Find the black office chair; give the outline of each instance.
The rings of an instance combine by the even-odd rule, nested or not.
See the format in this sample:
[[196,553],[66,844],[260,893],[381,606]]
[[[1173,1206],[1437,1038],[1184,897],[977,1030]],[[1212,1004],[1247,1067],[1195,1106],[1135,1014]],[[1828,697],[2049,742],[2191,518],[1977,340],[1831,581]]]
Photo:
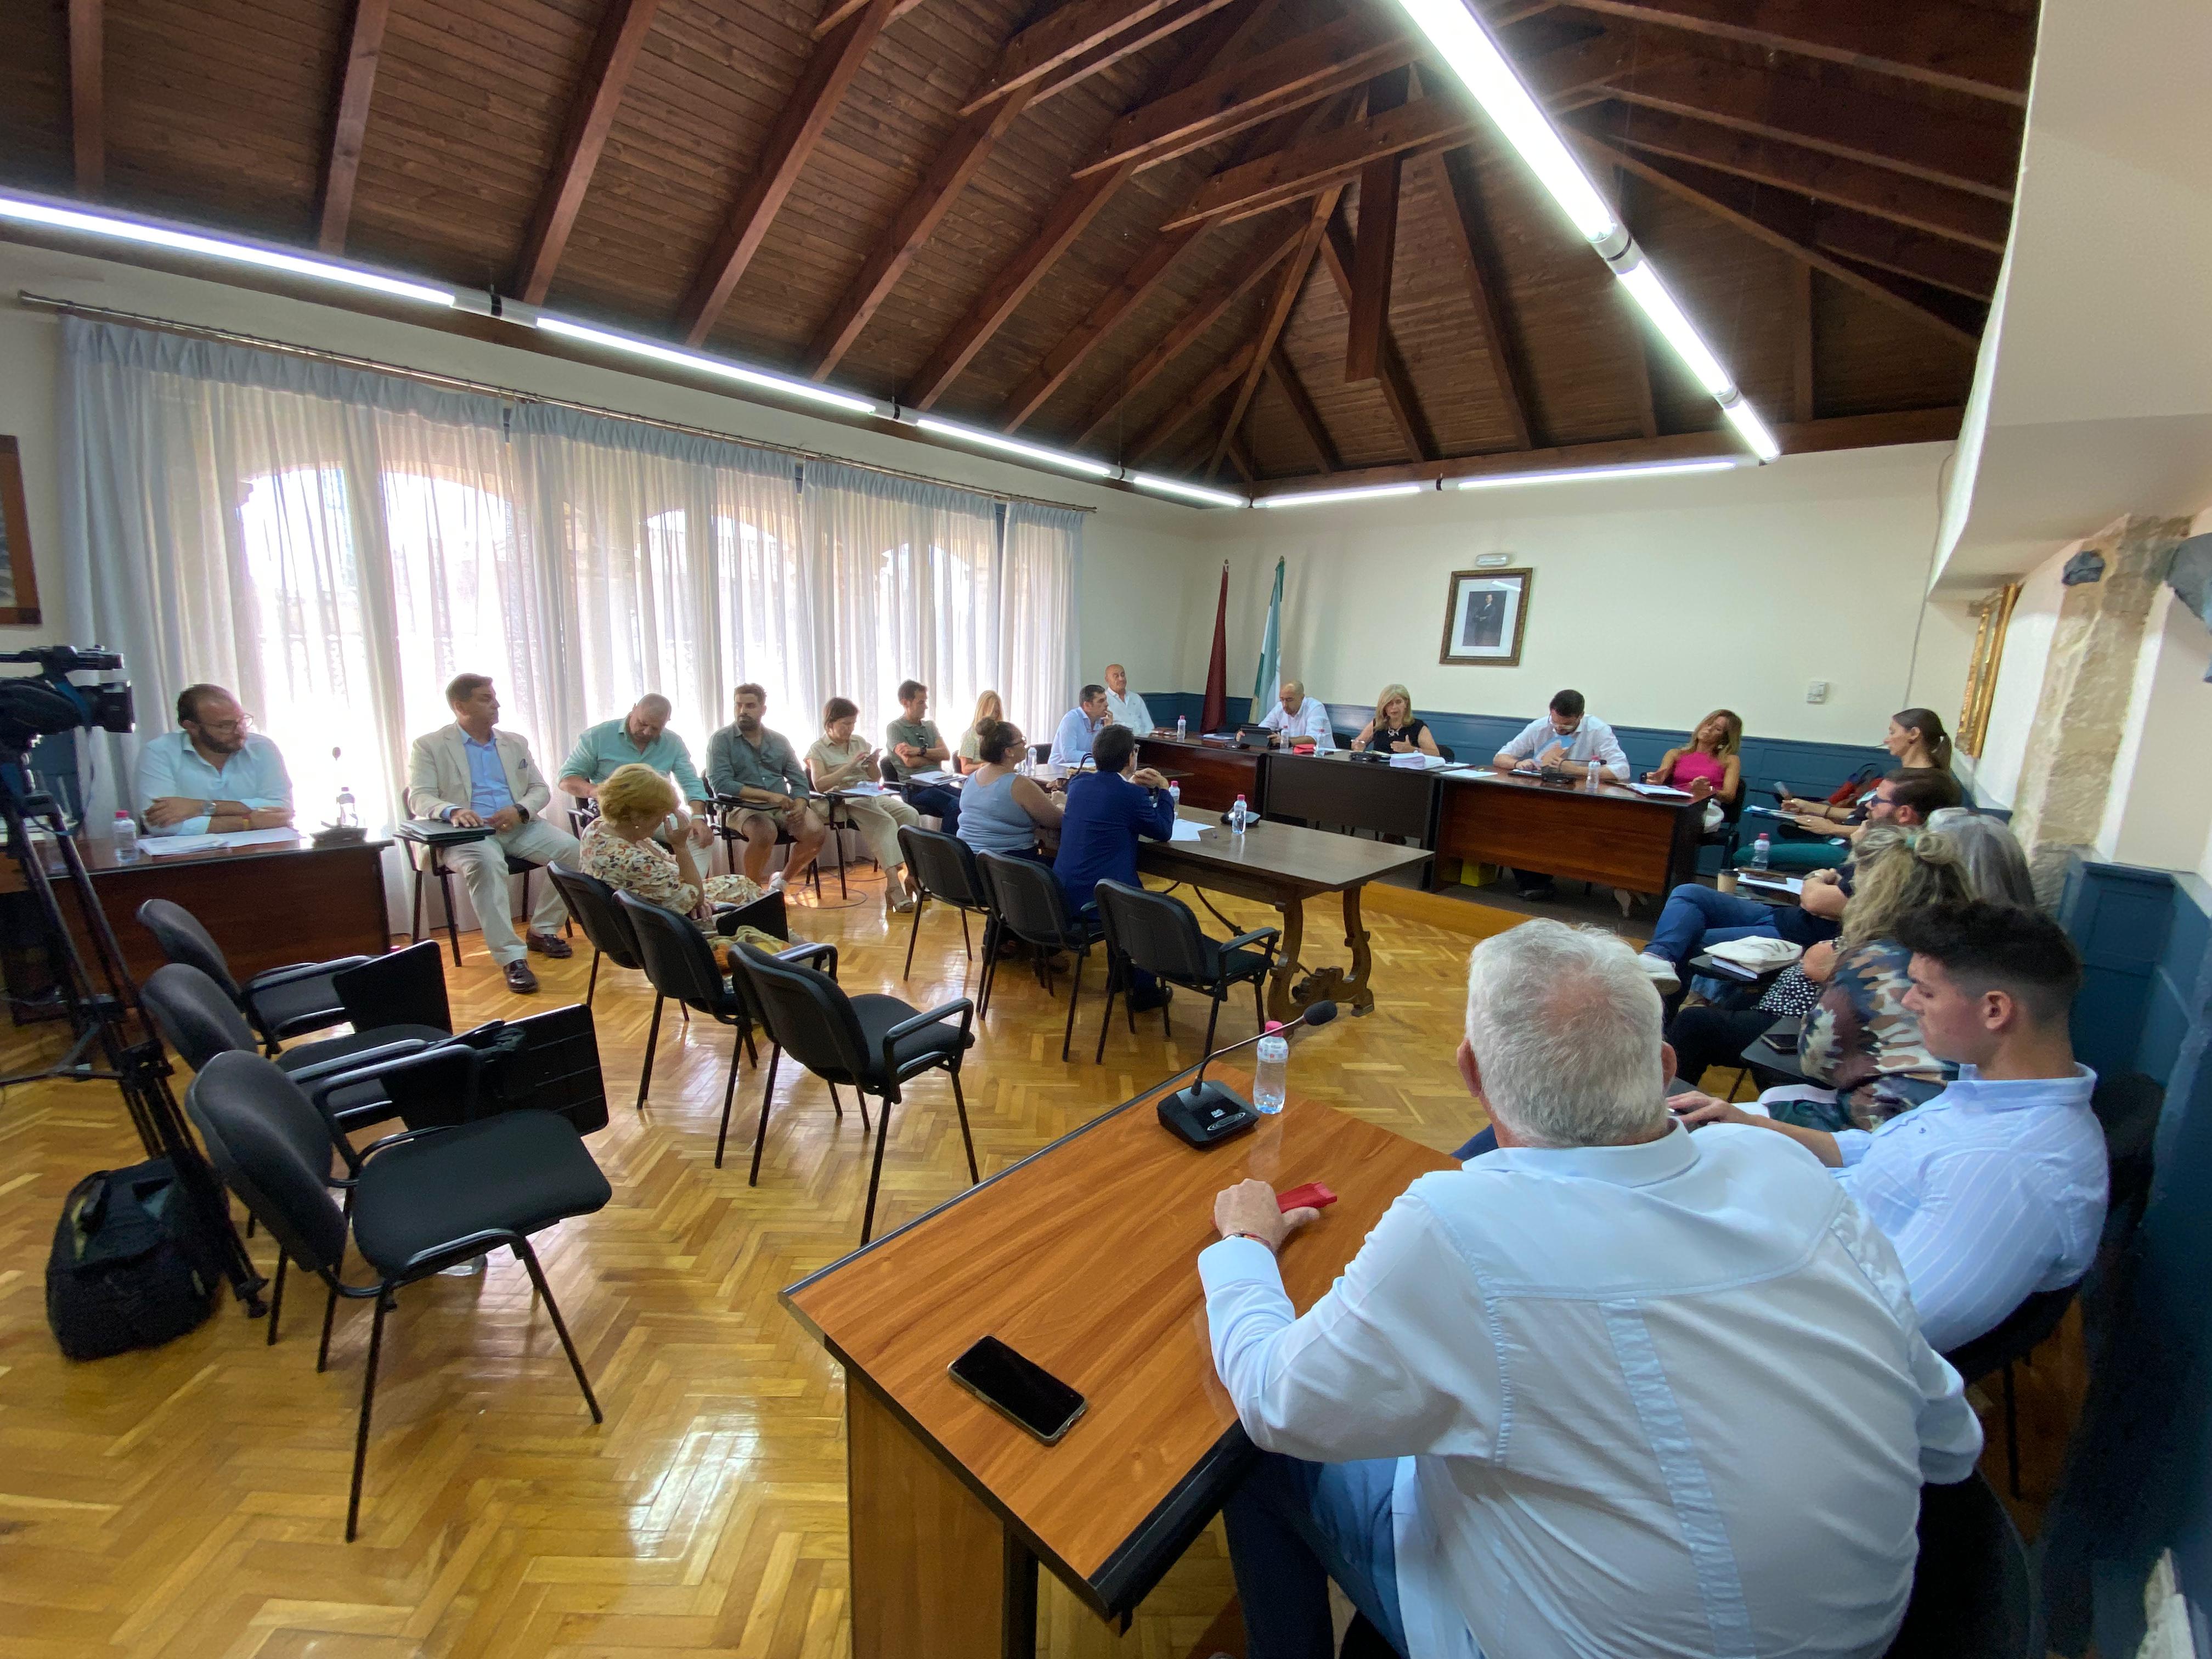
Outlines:
[[[444,859],[444,847],[403,838],[412,872],[410,933],[411,943],[422,939],[423,878],[427,873],[436,880],[445,915],[445,925],[455,967],[463,964],[453,890],[454,872]],[[506,860],[507,876],[522,878],[522,909],[526,927],[531,914],[531,879],[543,867],[509,854]]]
[[1969,1385],[1999,1372],[2006,1433],[2008,1490],[2016,1499],[2021,1494],[2014,1364],[2031,1362],[2032,1352],[2055,1333],[2077,1295],[2126,1249],[2147,1202],[2153,1174],[2153,1146],[2162,1108],[2162,1089],[2146,1074],[2130,1073],[2099,1079],[2091,1103],[2105,1134],[2108,1157],[2108,1204],[2096,1260],[2083,1279],[2075,1285],[2030,1294],[1996,1327],[1944,1356]]
[[[741,872],[744,836],[730,821],[732,814],[758,811],[737,796],[716,794],[713,801],[715,833],[722,843],[732,872]],[[776,820],[775,846],[792,847],[795,840],[781,819]],[[808,874],[817,902],[821,900],[821,878],[818,858],[809,868]]]
[[909,977],[921,921],[928,902],[933,900],[953,906],[959,912],[968,957],[972,960],[975,948],[966,918],[971,913],[985,917],[988,926],[991,915],[988,891],[973,848],[955,836],[903,824],[897,833],[910,877],[918,889],[902,979]]
[[[523,1262],[555,1328],[595,1424],[604,1418],[528,1237],[567,1218],[598,1212],[611,1200],[611,1188],[572,1124],[549,1112],[513,1111],[450,1127],[394,1135],[357,1154],[273,1063],[256,1055],[226,1053],[214,1057],[187,1091],[186,1108],[225,1183],[278,1241],[287,1257],[321,1277],[332,1297],[374,1300],[344,1531],[348,1542],[356,1538],[384,1324],[398,1288],[505,1245]],[[373,1285],[349,1285],[343,1278],[349,1216],[332,1197],[333,1186],[349,1193],[352,1239],[375,1278]],[[318,1371],[326,1365],[331,1320],[327,1312]],[[333,1152],[344,1162],[345,1176],[330,1176]]]
[[597,978],[603,957],[613,960],[619,968],[640,969],[643,963],[627,915],[616,902],[616,890],[595,877],[557,866],[548,866],[548,873],[562,896],[570,914],[582,926],[586,938],[594,949],[587,988],[586,1006],[591,1006],[595,997]]
[[[896,997],[880,994],[848,995],[836,981],[836,949],[826,944],[802,946],[774,957],[741,943],[730,947],[731,965],[756,1005],[773,1046],[747,1184],[757,1185],[779,1060],[785,1051],[832,1087],[846,1082],[863,1101],[872,1092],[882,1102],[860,1243],[869,1242],[893,1107],[902,1101],[902,1085],[926,1070],[942,1066],[950,1078],[972,1184],[980,1178],[960,1079],[962,1059],[971,1044],[975,1004],[964,996],[922,1012]],[[826,972],[811,965],[817,960],[826,963]]]
[[1919,1553],[1905,1619],[1884,1659],[2039,1659],[2044,1650],[2027,1549],[2000,1498],[1978,1471],[1965,1480],[1947,1486],[1923,1486],[1917,1528]]
[[[752,1037],[753,1016],[741,993],[716,964],[713,945],[697,926],[678,913],[649,903],[626,891],[615,896],[633,933],[645,973],[657,993],[636,1104],[641,1111],[647,1097],[662,1006],[670,998],[733,1028],[734,1034],[722,1113],[725,1135],[736,1077],[739,1046],[758,1065]],[[720,1167],[722,1151],[718,1139],[715,1166]]]
[[349,1017],[332,981],[335,974],[372,960],[367,956],[351,956],[320,963],[292,964],[263,971],[241,987],[233,975],[222,949],[192,914],[170,900],[147,899],[137,911],[137,919],[152,934],[167,961],[197,967],[228,994],[258,1034],[265,1053],[275,1054],[282,1038],[344,1023]]
[[[1129,967],[1144,969],[1164,981],[1209,997],[1209,1022],[1201,1053],[1212,1052],[1220,1009],[1232,985],[1249,981],[1253,988],[1256,1021],[1261,1030],[1267,1024],[1263,985],[1273,967],[1279,928],[1255,928],[1221,942],[1204,933],[1189,907],[1173,896],[1103,879],[1097,884],[1097,899],[1108,949],[1109,977],[1096,1060],[1101,1064],[1115,997],[1125,988]],[[1166,1003],[1162,1004],[1164,1034],[1171,1031]],[[1133,1013],[1127,1016],[1133,1034]]]
[[984,853],[976,859],[991,902],[992,924],[987,930],[981,1000],[982,1015],[988,1017],[990,997],[997,975],[997,945],[1007,933],[1036,949],[1040,975],[1048,995],[1052,991],[1051,955],[1064,950],[1075,956],[1061,1059],[1067,1061],[1084,969],[1092,946],[1101,940],[1100,924],[1070,914],[1063,890],[1052,866],[1030,860]]

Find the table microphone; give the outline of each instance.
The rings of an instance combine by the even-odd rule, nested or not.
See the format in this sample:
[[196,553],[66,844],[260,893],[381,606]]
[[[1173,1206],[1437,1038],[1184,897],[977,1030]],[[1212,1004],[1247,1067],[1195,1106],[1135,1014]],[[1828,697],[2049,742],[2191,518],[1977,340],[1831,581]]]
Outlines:
[[1267,1036],[1281,1033],[1286,1038],[1298,1029],[1325,1024],[1338,1016],[1336,1003],[1323,1000],[1307,1007],[1297,1022],[1266,1030],[1211,1052],[1194,1066],[1165,1080],[1170,1085],[1195,1071],[1198,1076],[1189,1086],[1159,1099],[1155,1110],[1163,1126],[1188,1144],[1204,1150],[1256,1126],[1259,1115],[1248,1100],[1218,1082],[1206,1081],[1203,1074],[1212,1060],[1256,1043]]

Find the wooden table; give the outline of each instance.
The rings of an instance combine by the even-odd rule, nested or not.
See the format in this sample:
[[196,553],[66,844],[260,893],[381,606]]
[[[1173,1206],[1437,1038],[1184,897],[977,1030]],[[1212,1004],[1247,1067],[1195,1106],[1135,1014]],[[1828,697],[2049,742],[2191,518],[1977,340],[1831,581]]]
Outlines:
[[1138,743],[1138,765],[1179,774],[1184,805],[1226,812],[1241,793],[1255,816],[1265,811],[1267,751],[1161,737],[1143,737]]
[[[1149,1093],[1113,1110],[897,1231],[785,1290],[783,1302],[846,1368],[854,1659],[1031,1659],[1040,1560],[1103,1619],[1127,1615],[1217,1510],[1253,1454],[1212,1364],[1195,1256],[1213,1237],[1211,1206],[1217,1191],[1250,1176],[1285,1187],[1326,1179],[1340,1199],[1289,1245],[1282,1259],[1288,1293],[1302,1310],[1323,1294],[1390,1203],[1419,1175],[1455,1166],[1448,1157],[1328,1108],[1297,1100],[1249,1134],[1201,1152],[1158,1127]],[[985,1334],[996,1335],[1085,1395],[1088,1410],[1056,1446],[1045,1446],[951,1382],[946,1366]],[[1316,1032],[1306,1064],[1326,1063],[1327,1032]]]
[[1304,756],[1287,751],[1269,756],[1267,766],[1267,815],[1410,839],[1424,847],[1432,846],[1439,789],[1435,773],[1358,758],[1341,750]]
[[[118,864],[111,839],[101,837],[79,841],[94,885],[134,980],[140,981],[166,961],[149,933],[135,921],[137,908],[149,898],[167,898],[192,913],[215,938],[240,982],[270,968],[353,954],[382,954],[390,944],[381,859],[386,841],[319,849],[305,840],[159,858],[143,852],[134,863]],[[0,917],[11,940],[34,937],[31,901],[12,857],[0,861]],[[7,962],[9,990],[19,996],[33,996],[45,988],[36,981],[40,968],[10,952]],[[92,963],[75,898],[65,886],[57,886],[57,897]]]
[[1440,856],[1541,872],[1634,891],[1663,895],[1693,877],[1705,814],[1701,802],[1651,799],[1614,785],[1594,792],[1474,768],[1443,773],[1436,848]]
[[[1360,890],[1375,877],[1428,860],[1430,854],[1419,849],[1265,821],[1253,823],[1241,838],[1219,823],[1218,813],[1184,806],[1179,816],[1202,827],[1203,840],[1194,842],[1140,842],[1139,871],[1174,881],[1273,905],[1284,920],[1278,966],[1270,977],[1267,1004],[1270,1018],[1288,1022],[1315,1000],[1334,1000],[1362,1013],[1374,1006],[1370,939],[1360,915]],[[1329,965],[1299,979],[1304,905],[1308,897],[1340,892],[1346,941],[1352,957],[1348,969]]]

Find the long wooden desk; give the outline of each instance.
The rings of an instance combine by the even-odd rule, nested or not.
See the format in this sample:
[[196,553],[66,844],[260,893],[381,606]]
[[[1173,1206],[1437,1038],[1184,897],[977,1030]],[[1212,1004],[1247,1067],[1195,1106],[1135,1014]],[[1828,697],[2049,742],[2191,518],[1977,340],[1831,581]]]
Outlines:
[[[1184,806],[1179,816],[1201,826],[1201,841],[1139,843],[1139,867],[1145,873],[1273,905],[1284,919],[1279,964],[1270,977],[1267,1004],[1271,1018],[1288,1022],[1312,1002],[1328,999],[1362,1013],[1374,1006],[1370,939],[1360,914],[1361,889],[1376,876],[1427,860],[1425,850],[1264,821],[1253,823],[1241,838],[1219,823],[1218,813]],[[1299,979],[1305,901],[1311,896],[1340,892],[1346,943],[1352,954],[1348,969],[1328,965]]]
[[1268,752],[1163,737],[1142,737],[1138,744],[1138,764],[1182,774],[1182,799],[1186,805],[1226,812],[1237,795],[1243,793],[1251,811],[1256,815],[1265,811]]
[[1354,757],[1344,750],[1304,756],[1287,752],[1271,755],[1267,762],[1267,813],[1271,817],[1289,818],[1411,839],[1425,848],[1432,846],[1439,786],[1436,771],[1407,769]]
[[[1210,1215],[1216,1192],[1250,1176],[1285,1187],[1325,1179],[1340,1198],[1286,1248],[1282,1262],[1291,1298],[1303,1310],[1323,1294],[1389,1204],[1420,1174],[1455,1166],[1448,1157],[1328,1108],[1297,1100],[1248,1134],[1206,1152],[1189,1148],[1159,1127],[1148,1094],[1107,1114],[897,1231],[785,1290],[783,1302],[846,1368],[854,1659],[1030,1659],[1035,1651],[1037,1563],[1042,1561],[1098,1615],[1115,1620],[1130,1612],[1214,1514],[1252,1454],[1212,1364],[1194,1256],[1214,1238]],[[945,1367],[985,1334],[994,1334],[1085,1395],[1089,1407],[1058,1445],[1047,1447],[952,1382]],[[1328,1034],[1320,1030],[1291,1064],[1327,1064]]]
[[1704,817],[1700,803],[1650,799],[1625,787],[1607,787],[1595,792],[1483,770],[1465,769],[1443,773],[1436,847],[1438,856],[1518,867],[1645,893],[1663,894],[1693,875]]
[[[160,858],[142,852],[135,863],[118,864],[111,840],[87,836],[78,844],[132,979],[140,981],[166,961],[151,936],[134,918],[147,898],[167,897],[191,912],[215,938],[240,981],[270,968],[353,954],[382,954],[390,943],[381,862],[384,840],[322,849],[303,841]],[[31,901],[13,858],[0,859],[0,917],[11,944],[36,937]],[[9,951],[7,961],[9,988],[18,996],[37,994],[42,967]],[[92,963],[74,895],[62,884],[56,897]]]

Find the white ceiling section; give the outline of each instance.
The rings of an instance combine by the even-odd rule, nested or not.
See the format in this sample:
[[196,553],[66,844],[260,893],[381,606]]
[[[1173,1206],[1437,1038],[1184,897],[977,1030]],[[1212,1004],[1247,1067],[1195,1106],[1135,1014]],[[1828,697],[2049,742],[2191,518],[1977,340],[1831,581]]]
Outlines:
[[1937,586],[1979,586],[2030,568],[2064,543],[2094,532],[2122,513],[2193,514],[2212,502],[2212,153],[2201,116],[2212,53],[2212,6],[2201,0],[2045,0],[2011,238],[1946,501]]

